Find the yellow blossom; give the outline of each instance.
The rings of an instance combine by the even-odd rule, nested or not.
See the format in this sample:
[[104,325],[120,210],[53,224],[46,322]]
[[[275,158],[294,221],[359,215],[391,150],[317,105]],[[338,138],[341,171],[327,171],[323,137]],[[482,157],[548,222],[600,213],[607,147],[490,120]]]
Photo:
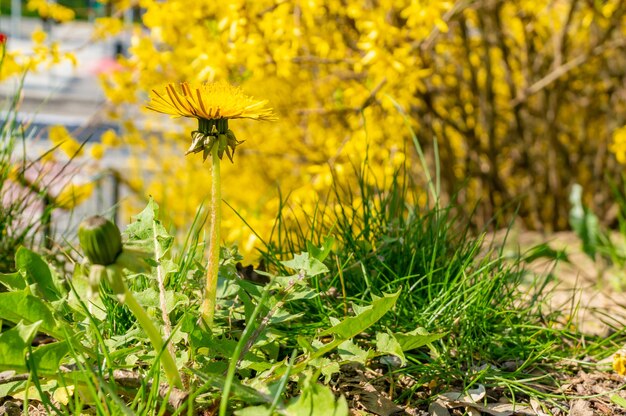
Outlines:
[[83,154],[83,150],[80,144],[70,134],[64,126],[57,125],[50,128],[49,133],[49,138],[53,145],[63,151],[68,157],[72,158]]
[[111,129],[108,129],[103,133],[101,137],[101,141],[104,146],[108,146],[111,147],[119,145],[121,142],[120,138],[116,134],[115,130]]
[[71,183],[64,187],[63,189],[55,199],[57,206],[64,209],[71,209],[86,201],[91,195],[94,189],[94,184],[91,182],[79,185]]
[[38,28],[39,29],[35,29],[31,34],[31,37],[32,41],[36,44],[43,44],[47,37],[47,33],[42,30]]
[[102,158],[104,154],[104,147],[102,144],[98,143],[94,143],[91,147],[90,151],[91,155],[94,159],[98,160]]
[[267,100],[259,101],[244,94],[242,89],[223,82],[213,83],[203,83],[195,86],[184,82],[177,87],[173,84],[168,84],[164,89],[151,91],[151,102],[147,105],[148,109],[178,117],[185,117],[210,120],[225,119],[248,118],[258,120],[275,120],[276,118],[271,108],[266,108]]
[[622,353],[618,352],[614,354],[613,359],[613,367],[614,371],[620,375],[626,375],[626,356]]
[[103,39],[109,36],[113,36],[121,32],[123,28],[123,22],[119,19],[111,17],[102,17],[95,20],[94,30],[92,35],[92,39]]
[[617,160],[620,164],[626,164],[626,126],[624,126],[614,131],[613,136],[613,141],[610,146],[609,149],[614,153]]
[[67,7],[61,5],[54,2],[50,2],[46,0],[29,0],[27,4],[28,10],[35,11],[43,18],[50,18],[55,20],[59,22],[65,22],[73,19],[75,15],[74,11]]

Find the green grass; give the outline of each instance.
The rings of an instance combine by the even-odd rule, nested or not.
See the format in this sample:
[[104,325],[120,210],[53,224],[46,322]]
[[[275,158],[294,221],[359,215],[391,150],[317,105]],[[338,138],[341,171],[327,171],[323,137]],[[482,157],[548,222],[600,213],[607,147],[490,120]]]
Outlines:
[[[364,203],[355,211],[342,208],[354,206],[350,185],[335,181],[334,193],[314,214],[295,226],[287,221],[288,200],[283,201],[273,236],[260,253],[266,262],[280,269],[279,260],[290,253],[306,250],[311,241],[320,246],[325,236],[332,235],[336,240],[333,253],[326,263],[330,270],[329,275],[314,282],[316,289],[323,293],[332,290],[338,296],[327,296],[290,306],[292,313],[305,313],[308,321],[328,326],[330,317],[341,319],[353,304],[366,305],[371,296],[403,290],[395,308],[378,323],[376,329],[404,333],[420,327],[432,333],[446,333],[445,337],[424,348],[407,354],[409,365],[392,371],[394,375],[409,374],[417,378],[417,387],[436,381],[438,391],[456,387],[468,387],[477,383],[540,397],[541,393],[529,385],[556,386],[559,378],[550,375],[558,365],[560,375],[568,371],[559,364],[566,360],[575,361],[591,351],[613,351],[624,336],[623,329],[617,327],[612,342],[582,336],[571,323],[556,324],[568,320],[566,311],[546,314],[546,299],[551,295],[546,286],[548,276],[529,276],[521,259],[505,259],[504,254],[483,244],[485,233],[471,229],[468,220],[457,216],[454,202],[440,207],[436,174],[421,187],[403,170],[398,171],[393,181],[387,184],[375,180],[366,163],[354,168],[354,174],[358,179],[358,196]],[[425,206],[416,205],[421,192],[429,194],[429,203]],[[364,346],[372,346],[371,334],[357,341]],[[397,400],[402,402],[415,393],[407,389]],[[305,328],[291,327],[295,331],[311,331],[314,323]],[[343,209],[332,209],[333,202]],[[533,379],[538,372],[546,376]]]

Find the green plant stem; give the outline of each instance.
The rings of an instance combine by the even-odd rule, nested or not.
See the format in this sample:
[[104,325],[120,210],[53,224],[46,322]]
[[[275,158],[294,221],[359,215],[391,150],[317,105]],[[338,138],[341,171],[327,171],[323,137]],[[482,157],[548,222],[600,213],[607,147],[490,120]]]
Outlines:
[[162,365],[169,382],[170,386],[174,387],[183,388],[182,382],[174,359],[168,349],[164,348],[164,341],[159,331],[153,323],[152,320],[135,298],[130,290],[125,289],[123,303],[127,306],[136,317],[138,322],[148,336],[156,351],[160,356]]
[[244,329],[240,338],[231,357],[225,381],[220,403],[219,416],[225,416],[228,408],[228,402],[231,389],[235,374],[238,364],[253,328],[257,317],[269,296],[269,285],[267,285],[264,290]]
[[216,296],[219,266],[220,243],[221,199],[220,176],[220,160],[218,156],[218,145],[214,145],[211,151],[212,155],[212,178],[209,231],[209,258],[207,268],[205,295],[201,309],[201,317],[210,328],[213,324],[216,303]]

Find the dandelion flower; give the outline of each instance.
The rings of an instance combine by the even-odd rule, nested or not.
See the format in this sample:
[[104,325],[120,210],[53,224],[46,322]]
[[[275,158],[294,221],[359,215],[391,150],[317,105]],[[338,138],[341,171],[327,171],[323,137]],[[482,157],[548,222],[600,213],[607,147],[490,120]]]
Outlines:
[[170,83],[160,90],[152,90],[147,108],[154,111],[176,117],[196,118],[199,122],[199,128],[192,133],[192,143],[186,154],[203,151],[205,160],[210,153],[212,148],[217,144],[217,153],[220,160],[225,152],[232,162],[235,149],[241,142],[237,140],[232,130],[228,129],[228,120],[242,118],[271,121],[276,119],[272,109],[267,107],[267,100],[257,100],[244,94],[242,89],[223,82],[209,83],[202,83],[194,86],[184,82],[178,85]]
[[228,120],[240,118],[259,120],[275,120],[276,118],[271,108],[266,107],[268,101],[260,101],[244,94],[241,89],[225,83],[204,83],[197,85],[191,85],[187,83],[180,83],[179,85],[169,84],[162,90],[152,90],[147,109],[177,117],[194,118],[198,120],[198,130],[191,132],[192,142],[186,154],[202,152],[205,160],[210,153],[212,157],[212,170],[210,216],[208,233],[209,237],[209,260],[207,264],[207,273],[204,299],[201,308],[201,319],[210,327],[212,326],[216,304],[216,295],[220,255],[220,223],[221,213],[220,160],[225,152],[232,163],[236,146],[242,143],[236,139],[232,130],[228,129]]
[[173,84],[168,84],[164,90],[152,90],[151,101],[146,108],[175,117],[185,117],[209,120],[248,118],[258,120],[276,120],[271,108],[266,107],[267,101],[259,101],[243,93],[242,89],[223,82],[211,83],[203,83],[199,85],[193,85],[183,82],[177,87]]

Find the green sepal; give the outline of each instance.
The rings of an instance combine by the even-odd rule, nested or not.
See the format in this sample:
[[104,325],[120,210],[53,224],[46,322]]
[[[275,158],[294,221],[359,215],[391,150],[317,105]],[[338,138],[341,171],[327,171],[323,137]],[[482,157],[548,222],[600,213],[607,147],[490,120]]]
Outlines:
[[85,220],[80,224],[78,232],[79,242],[84,254],[89,260],[93,264],[106,266],[115,263],[118,256],[122,251],[122,244],[121,233],[117,226],[103,217],[99,216],[94,216]]

